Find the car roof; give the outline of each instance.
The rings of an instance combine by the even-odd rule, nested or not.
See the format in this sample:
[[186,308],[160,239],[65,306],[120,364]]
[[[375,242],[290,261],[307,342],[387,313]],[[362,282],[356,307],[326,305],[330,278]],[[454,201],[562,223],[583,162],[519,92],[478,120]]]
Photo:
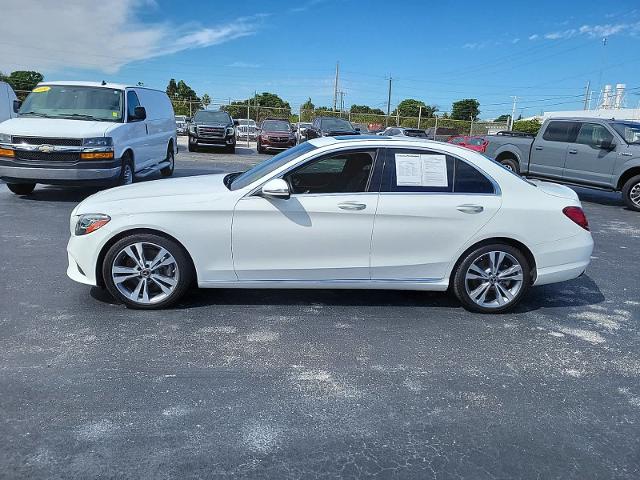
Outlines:
[[54,86],[58,85],[63,86],[76,86],[99,87],[123,90],[128,88],[143,89],[159,91],[163,91],[162,90],[141,86],[116,83],[89,82],[87,81],[47,81],[45,82],[41,82],[37,85],[42,86]]
[[347,143],[351,146],[380,146],[380,144],[385,144],[389,146],[400,146],[404,144],[409,147],[414,146],[422,146],[441,147],[445,145],[451,145],[444,142],[440,142],[418,137],[405,137],[376,135],[344,135],[346,136],[326,137],[320,137],[313,139],[307,141],[318,148],[333,145],[342,145]]

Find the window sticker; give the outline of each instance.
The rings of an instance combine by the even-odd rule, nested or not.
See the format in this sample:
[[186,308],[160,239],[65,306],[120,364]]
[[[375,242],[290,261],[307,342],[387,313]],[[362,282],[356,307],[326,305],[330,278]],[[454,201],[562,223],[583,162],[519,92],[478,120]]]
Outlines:
[[40,86],[42,87],[37,87],[32,90],[35,93],[41,93],[49,91],[52,88],[48,86]]
[[119,116],[119,112],[115,111],[112,111],[112,117],[117,118]]
[[418,154],[395,154],[397,186],[414,186],[437,187],[448,187],[448,181],[446,155]]

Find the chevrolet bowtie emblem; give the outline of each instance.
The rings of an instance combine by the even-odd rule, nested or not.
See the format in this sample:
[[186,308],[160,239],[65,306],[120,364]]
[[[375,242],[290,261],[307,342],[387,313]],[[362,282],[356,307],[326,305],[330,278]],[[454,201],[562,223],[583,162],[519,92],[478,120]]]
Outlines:
[[38,146],[38,151],[46,153],[50,153],[54,151],[55,150],[54,146],[44,144],[46,145],[42,145]]

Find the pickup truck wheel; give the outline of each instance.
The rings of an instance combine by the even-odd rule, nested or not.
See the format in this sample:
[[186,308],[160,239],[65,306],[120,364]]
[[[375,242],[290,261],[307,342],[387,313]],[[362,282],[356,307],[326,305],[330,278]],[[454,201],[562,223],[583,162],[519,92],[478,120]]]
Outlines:
[[140,309],[158,309],[167,307],[178,301],[184,294],[192,283],[194,278],[194,271],[190,260],[181,245],[170,239],[154,234],[135,234],[117,241],[107,252],[102,268],[103,278],[108,291],[118,300],[129,307]]
[[500,161],[500,163],[507,169],[513,172],[518,174],[520,173],[519,166],[517,160],[511,158],[507,158]]
[[175,155],[172,147],[170,146],[167,152],[167,156],[165,161],[169,162],[168,166],[160,170],[161,176],[165,177],[169,177],[173,175],[174,170],[175,166]]
[[8,183],[7,186],[9,190],[15,194],[20,195],[28,195],[32,193],[35,188],[36,184],[34,183],[22,183],[18,184],[14,183]]
[[455,272],[452,284],[454,293],[466,310],[482,313],[500,313],[511,309],[517,305],[526,293],[530,285],[530,267],[527,260],[520,250],[510,245],[497,243],[480,247],[469,253],[462,259]]
[[196,152],[198,151],[197,146],[197,144],[193,143],[191,140],[191,138],[189,138],[188,147],[188,151],[191,152]]
[[623,199],[627,207],[632,210],[636,211],[640,211],[640,175],[636,175],[628,180],[624,185],[622,191],[623,195]]

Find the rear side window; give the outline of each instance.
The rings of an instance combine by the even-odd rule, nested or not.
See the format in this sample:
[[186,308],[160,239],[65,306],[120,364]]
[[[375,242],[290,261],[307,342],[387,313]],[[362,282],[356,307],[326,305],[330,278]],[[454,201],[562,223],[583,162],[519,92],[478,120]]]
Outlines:
[[574,143],[576,139],[580,126],[579,122],[555,121],[550,121],[543,135],[543,139],[549,141],[563,142],[570,143]]
[[[441,193],[496,194],[493,182],[484,174],[469,163],[449,155],[421,150],[395,149],[387,149],[381,192]],[[415,180],[413,185],[409,185],[412,181],[412,175]]]

